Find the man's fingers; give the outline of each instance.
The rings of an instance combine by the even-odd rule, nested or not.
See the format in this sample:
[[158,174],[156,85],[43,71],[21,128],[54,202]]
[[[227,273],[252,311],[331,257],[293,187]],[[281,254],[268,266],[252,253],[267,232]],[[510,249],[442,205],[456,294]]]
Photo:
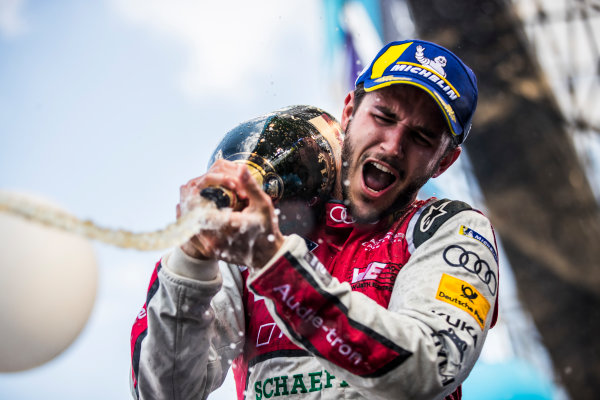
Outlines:
[[246,163],[236,163],[224,160],[218,160],[211,167],[207,173],[200,177],[189,181],[182,189],[182,195],[190,196],[196,194],[206,187],[213,186],[220,186],[233,191],[241,199],[247,199],[256,202],[263,202],[269,198],[263,191],[261,187],[252,176]]
[[181,201],[188,200],[199,195],[202,189],[212,186],[219,186],[224,187],[230,190],[235,191],[238,185],[235,178],[220,172],[209,171],[209,172],[202,176],[191,180],[180,188],[180,197]]
[[270,197],[263,191],[261,186],[251,175],[247,167],[242,175],[241,179],[244,190],[245,188],[245,193],[251,204],[258,205],[266,205],[270,204]]
[[235,190],[238,185],[234,176],[219,172],[209,172],[203,176],[203,180],[197,184],[200,190],[208,186],[221,186],[231,190]]

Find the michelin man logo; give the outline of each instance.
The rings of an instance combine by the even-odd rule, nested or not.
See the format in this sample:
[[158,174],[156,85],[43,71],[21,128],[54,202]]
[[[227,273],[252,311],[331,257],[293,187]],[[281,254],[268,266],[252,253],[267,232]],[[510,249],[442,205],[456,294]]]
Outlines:
[[416,50],[415,57],[422,65],[427,66],[439,73],[442,77],[446,78],[446,73],[444,69],[447,63],[446,57],[442,56],[437,56],[432,60],[424,56],[424,46],[418,45]]

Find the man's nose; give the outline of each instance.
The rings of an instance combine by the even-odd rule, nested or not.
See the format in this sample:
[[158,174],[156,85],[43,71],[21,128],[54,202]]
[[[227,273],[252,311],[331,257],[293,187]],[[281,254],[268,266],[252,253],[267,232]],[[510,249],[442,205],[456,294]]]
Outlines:
[[380,144],[380,149],[390,156],[397,157],[401,157],[404,155],[406,134],[406,128],[400,125],[399,125],[390,129],[386,130],[383,139]]

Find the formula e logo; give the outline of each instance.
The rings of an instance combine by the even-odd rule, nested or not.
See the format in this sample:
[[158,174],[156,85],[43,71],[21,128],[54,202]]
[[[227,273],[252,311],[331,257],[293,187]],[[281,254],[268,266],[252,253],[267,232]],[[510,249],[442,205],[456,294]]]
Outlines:
[[330,211],[330,217],[334,222],[348,224],[352,224],[356,221],[350,216],[349,216],[346,208],[342,206],[334,206]]
[[448,202],[443,203],[437,207],[435,206],[431,206],[421,221],[420,226],[420,232],[426,232],[430,228],[435,220],[439,217],[448,213],[444,209],[451,201],[446,201]]
[[354,268],[353,274],[352,283],[354,283],[366,280],[372,280],[377,279],[381,272],[386,268],[388,264],[377,262],[371,262],[362,273],[359,268]]

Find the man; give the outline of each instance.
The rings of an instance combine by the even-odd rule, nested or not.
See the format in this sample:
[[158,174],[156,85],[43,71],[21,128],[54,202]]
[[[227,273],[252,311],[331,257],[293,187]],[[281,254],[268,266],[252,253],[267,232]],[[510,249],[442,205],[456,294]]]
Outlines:
[[478,96],[474,74],[453,53],[432,43],[415,40],[387,44],[358,78],[356,91],[347,94],[340,123],[346,134],[343,149],[344,167],[339,171],[333,200],[326,205],[322,221],[306,239],[294,234],[285,236],[279,231],[276,208],[243,166],[218,160],[206,174],[182,186],[182,201],[210,185],[225,186],[248,204],[244,209],[228,213],[223,227],[200,233],[157,263],[144,309],[139,315],[132,334],[132,393],[142,399],[201,399],[220,386],[230,365],[234,372],[239,399],[265,399],[273,397],[320,399],[404,399],[461,398],[460,383],[467,377],[480,352],[487,333],[497,316],[498,268],[493,228],[483,215],[462,202],[436,199],[417,200],[417,192],[428,179],[440,175],[455,162],[470,128]]

